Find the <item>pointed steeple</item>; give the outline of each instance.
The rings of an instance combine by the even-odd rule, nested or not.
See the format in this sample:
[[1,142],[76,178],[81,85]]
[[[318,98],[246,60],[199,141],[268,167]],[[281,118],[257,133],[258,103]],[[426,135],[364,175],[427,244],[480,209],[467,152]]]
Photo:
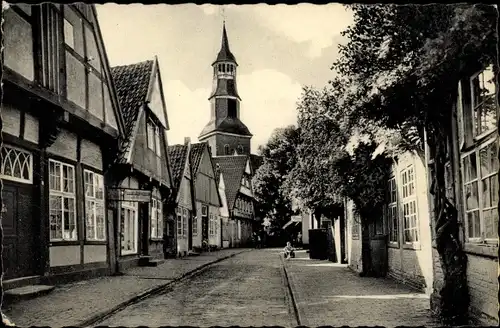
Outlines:
[[236,60],[234,56],[231,52],[229,46],[229,45],[226,28],[225,25],[225,20],[223,23],[223,30],[222,35],[221,48],[218,54],[216,59],[213,64],[223,61],[230,61],[236,63]]

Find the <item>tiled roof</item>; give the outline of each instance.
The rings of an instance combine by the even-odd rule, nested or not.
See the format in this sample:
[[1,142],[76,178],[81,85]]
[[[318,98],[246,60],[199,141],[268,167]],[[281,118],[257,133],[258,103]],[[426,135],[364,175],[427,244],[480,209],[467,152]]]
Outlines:
[[200,134],[200,136],[206,135],[211,132],[218,131],[235,134],[247,136],[252,136],[252,135],[247,127],[240,119],[233,117],[226,117],[221,120],[214,120],[209,122],[204,128]]
[[128,149],[136,123],[139,111],[141,107],[146,100],[151,75],[153,67],[153,60],[149,60],[138,63],[127,65],[111,67],[111,71],[117,93],[124,119],[126,136],[124,147]]
[[180,184],[185,167],[186,157],[188,147],[184,145],[173,145],[168,147],[168,156],[169,156],[173,182],[173,187],[176,191],[180,188]]
[[201,143],[195,143],[191,144],[191,151],[190,156],[193,173],[195,176],[198,171],[205,148],[207,144],[203,142]]
[[214,162],[219,165],[219,167],[224,177],[225,189],[228,206],[230,210],[233,208],[235,200],[241,185],[241,181],[248,157],[245,155],[238,155],[234,156],[224,156],[214,157]]

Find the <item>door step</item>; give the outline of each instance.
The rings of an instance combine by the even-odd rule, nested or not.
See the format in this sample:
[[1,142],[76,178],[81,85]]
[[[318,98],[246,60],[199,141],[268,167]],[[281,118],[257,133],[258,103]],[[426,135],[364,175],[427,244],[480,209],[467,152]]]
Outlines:
[[166,261],[164,260],[153,260],[149,261],[146,265],[146,266],[151,267],[155,267],[160,265],[164,263]]
[[141,266],[148,266],[148,263],[152,260],[152,256],[140,256],[139,258],[138,265]]
[[21,287],[32,285],[36,285],[40,284],[42,276],[38,275],[34,275],[36,276],[28,276],[19,278],[4,280],[2,282],[2,286],[4,290],[4,291]]
[[31,299],[48,294],[55,288],[54,286],[44,285],[30,285],[7,290],[4,292],[4,296],[5,300],[9,303],[13,303],[22,300],[26,300]]
[[201,254],[201,253],[194,251],[189,251],[188,254],[188,256],[200,256]]

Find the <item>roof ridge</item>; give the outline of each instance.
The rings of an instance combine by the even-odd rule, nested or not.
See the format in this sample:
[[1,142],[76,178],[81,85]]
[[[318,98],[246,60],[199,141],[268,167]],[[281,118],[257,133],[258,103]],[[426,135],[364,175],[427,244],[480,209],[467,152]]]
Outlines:
[[152,63],[154,62],[154,59],[148,59],[150,60],[145,60],[138,62],[128,64],[118,65],[110,67],[111,69],[127,67],[136,66]]

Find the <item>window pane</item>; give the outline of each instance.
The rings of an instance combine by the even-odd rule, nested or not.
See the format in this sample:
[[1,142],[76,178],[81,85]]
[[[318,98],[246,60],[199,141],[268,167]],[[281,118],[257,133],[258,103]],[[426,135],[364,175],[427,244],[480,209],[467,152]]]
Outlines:
[[475,211],[467,213],[468,227],[468,234],[470,238],[479,238],[480,236],[480,228],[479,211]]
[[64,182],[63,190],[64,192],[73,193],[74,193],[74,170],[72,166],[67,165],[63,165],[63,184]]
[[56,163],[51,161],[49,165],[49,173],[50,177],[49,181],[50,189],[53,190],[60,191],[61,189],[61,180],[60,182],[61,176],[61,165],[60,163]]
[[72,48],[74,48],[74,34],[73,25],[66,19],[64,19],[64,35],[65,43]]
[[478,193],[477,182],[473,182],[473,183],[466,185],[464,190],[465,194],[466,202],[466,206],[467,210],[475,209],[478,208]]
[[488,179],[486,179],[481,182],[482,188],[481,187],[482,195],[481,193],[482,201],[482,206],[483,208],[487,208],[492,206],[491,198],[490,185],[490,180]]
[[95,205],[94,201],[91,201],[87,200],[86,203],[85,213],[86,219],[86,238],[89,239],[95,239],[95,226],[94,209],[94,205]]
[[94,174],[94,188],[95,192],[94,197],[98,199],[104,199],[104,185],[103,176],[98,174]]
[[485,238],[491,239],[495,239],[498,238],[498,212],[496,208],[495,209],[487,210],[483,212],[483,216],[485,231]]
[[50,214],[50,239],[62,239],[62,196],[53,196],[51,195],[49,200]]
[[77,239],[76,230],[75,206],[75,200],[73,199],[68,198],[64,198],[64,239],[74,240]]
[[492,206],[498,206],[498,200],[499,202],[498,195],[499,192],[498,187],[498,174],[494,175],[489,178],[490,182],[490,186],[491,200]]
[[93,174],[90,172],[86,172],[84,173],[85,187],[85,195],[91,197],[95,196],[94,195],[94,183]]
[[494,75],[492,67],[491,65],[472,80],[473,98],[473,104],[476,132],[478,134],[494,129],[496,124],[495,88]]
[[468,182],[477,178],[477,172],[476,157],[475,153],[472,154],[464,158],[464,174],[465,182]]
[[106,240],[106,233],[105,216],[104,207],[102,203],[97,203],[96,206],[96,229],[97,239],[100,240]]

